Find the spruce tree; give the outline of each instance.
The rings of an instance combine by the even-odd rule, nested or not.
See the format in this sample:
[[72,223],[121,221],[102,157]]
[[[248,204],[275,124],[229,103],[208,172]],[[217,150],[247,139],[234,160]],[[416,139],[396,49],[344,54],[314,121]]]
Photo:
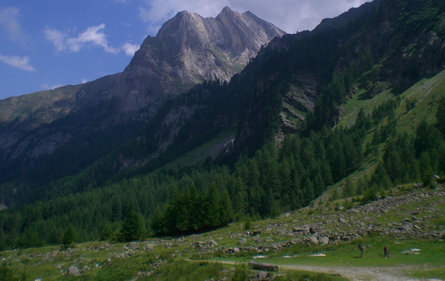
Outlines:
[[124,223],[121,230],[119,234],[119,241],[123,242],[127,242],[141,239],[145,233],[144,221],[141,215],[137,213],[130,209],[127,213]]
[[445,97],[440,100],[438,108],[436,115],[437,123],[436,123],[438,128],[442,134],[442,138],[445,138]]
[[76,234],[73,226],[71,225],[73,224],[69,224],[66,230],[65,231],[64,236],[63,234],[62,242],[65,247],[67,247],[73,243],[75,243],[74,242],[76,238]]

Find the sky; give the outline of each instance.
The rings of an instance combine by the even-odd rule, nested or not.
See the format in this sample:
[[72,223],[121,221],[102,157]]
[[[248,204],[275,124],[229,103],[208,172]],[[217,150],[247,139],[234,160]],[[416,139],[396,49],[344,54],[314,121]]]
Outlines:
[[0,0],[0,99],[54,88],[64,85],[85,83],[103,76],[120,72],[128,65],[133,55],[146,36],[155,36],[162,24],[178,12],[184,10],[194,12],[206,17],[215,17],[226,5],[240,12],[250,11],[289,33],[312,29],[324,18],[337,16],[350,8],[359,6],[368,0],[194,0],[23,0]]

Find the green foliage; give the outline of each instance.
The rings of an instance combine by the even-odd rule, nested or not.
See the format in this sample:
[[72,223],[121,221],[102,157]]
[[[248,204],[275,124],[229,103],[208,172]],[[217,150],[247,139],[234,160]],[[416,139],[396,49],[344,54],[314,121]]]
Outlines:
[[146,233],[145,224],[143,217],[139,214],[133,211],[133,209],[129,209],[127,212],[122,228],[119,233],[118,239],[122,242],[126,242],[138,240],[142,239]]
[[100,233],[100,240],[104,241],[106,240],[110,240],[112,238],[113,232],[112,228],[110,224],[111,223],[105,223]]
[[62,242],[65,247],[67,247],[74,243],[76,239],[76,234],[74,228],[72,224],[69,224],[65,231],[64,236],[63,234]]
[[0,280],[9,281],[18,281],[19,279],[15,277],[15,275],[13,271],[7,266],[6,262],[1,262],[0,267]]
[[219,263],[193,262],[187,262],[178,260],[172,263],[170,263],[160,266],[153,274],[151,280],[168,281],[172,280],[185,281],[208,280],[215,279],[213,280],[218,280],[222,279],[224,267]]
[[363,196],[362,197],[360,201],[362,205],[366,204],[370,202],[375,201],[378,199],[377,190],[376,192],[375,188],[370,188],[372,189],[367,190]]
[[272,280],[277,281],[304,281],[308,280],[315,281],[340,281],[349,280],[347,279],[342,277],[331,274],[320,273],[306,272],[287,272],[287,273],[276,277]]
[[251,222],[250,218],[248,219],[244,222],[244,230],[250,230],[251,226]]
[[249,271],[248,267],[246,263],[242,263],[236,265],[234,273],[231,280],[234,281],[246,281],[250,280]]
[[226,190],[218,191],[215,184],[211,184],[209,188],[204,192],[198,193],[195,188],[188,189],[178,194],[166,205],[164,213],[158,210],[153,221],[152,227],[155,232],[160,235],[171,234],[175,235],[180,234],[198,232],[214,229],[218,227],[227,225],[233,218],[233,212],[230,198]]
[[445,97],[444,97],[440,100],[436,116],[437,122],[437,126],[443,137],[445,138]]

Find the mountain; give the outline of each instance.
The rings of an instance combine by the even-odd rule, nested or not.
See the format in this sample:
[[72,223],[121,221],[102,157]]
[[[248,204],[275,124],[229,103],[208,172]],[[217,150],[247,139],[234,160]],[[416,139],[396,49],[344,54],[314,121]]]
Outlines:
[[[63,171],[57,172],[51,168],[41,173],[50,174],[48,181],[77,172],[115,148],[155,115],[164,102],[206,80],[228,81],[235,73],[239,72],[260,49],[275,37],[281,37],[284,32],[248,12],[242,14],[225,7],[216,18],[204,18],[196,14],[185,11],[181,12],[164,24],[155,37],[147,37],[126,69],[121,73],[104,77],[85,84],[65,87],[18,97],[13,97],[0,101],[0,178],[3,183],[18,177],[23,173],[37,166],[46,166],[41,163],[49,159],[51,166],[62,167]],[[86,155],[85,159],[79,159],[79,155]]]
[[261,47],[277,36],[281,36],[285,33],[272,25],[258,18],[250,12],[241,14],[225,7],[216,18],[203,18],[196,14],[185,11],[178,13],[175,17],[164,24],[155,38],[147,37],[129,65],[123,73],[124,79],[132,80],[150,76],[149,84],[156,85],[152,91],[165,95],[172,94],[187,90],[193,85],[206,80],[218,80],[229,81],[231,77],[242,69],[257,53]]
[[353,9],[333,19],[323,21],[316,29],[274,39],[239,73],[234,75],[229,82],[209,81],[193,86],[190,90],[170,98],[153,111],[147,106],[139,112],[148,119],[127,119],[123,113],[113,120],[115,126],[98,126],[95,118],[113,113],[114,105],[111,100],[48,125],[47,132],[64,129],[71,133],[76,126],[87,124],[96,130],[94,134],[78,134],[67,144],[57,149],[50,156],[40,158],[37,165],[32,166],[24,160],[6,161],[2,168],[2,198],[9,209],[0,214],[0,246],[24,247],[43,243],[59,243],[69,220],[81,233],[81,241],[95,240],[106,226],[118,233],[126,216],[132,210],[145,219],[151,235],[180,235],[209,230],[226,225],[229,221],[249,217],[268,217],[307,206],[323,193],[326,199],[356,196],[356,202],[366,203],[388,195],[395,186],[436,186],[438,181],[445,176],[445,97],[445,2],[438,0],[379,0]]

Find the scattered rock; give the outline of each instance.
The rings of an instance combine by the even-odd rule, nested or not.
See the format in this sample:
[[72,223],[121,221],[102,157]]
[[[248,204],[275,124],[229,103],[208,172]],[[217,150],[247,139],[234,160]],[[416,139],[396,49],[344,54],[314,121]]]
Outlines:
[[240,251],[240,249],[236,247],[232,248],[227,249],[227,253],[232,254],[239,253]]
[[305,232],[305,229],[300,227],[294,227],[293,230],[294,233],[298,233]]
[[257,281],[267,281],[271,280],[271,276],[269,272],[261,271],[257,272],[257,273],[253,279],[250,280]]
[[72,265],[68,268],[67,273],[69,275],[76,276],[80,276],[81,274],[80,270],[78,269],[76,265]]
[[245,238],[243,238],[239,240],[238,243],[239,245],[243,245],[247,244],[247,239]]
[[309,238],[312,243],[315,244],[319,244],[319,241],[317,237],[316,236],[312,236]]
[[329,243],[329,238],[327,237],[323,237],[319,239],[319,241],[321,245],[325,245]]

